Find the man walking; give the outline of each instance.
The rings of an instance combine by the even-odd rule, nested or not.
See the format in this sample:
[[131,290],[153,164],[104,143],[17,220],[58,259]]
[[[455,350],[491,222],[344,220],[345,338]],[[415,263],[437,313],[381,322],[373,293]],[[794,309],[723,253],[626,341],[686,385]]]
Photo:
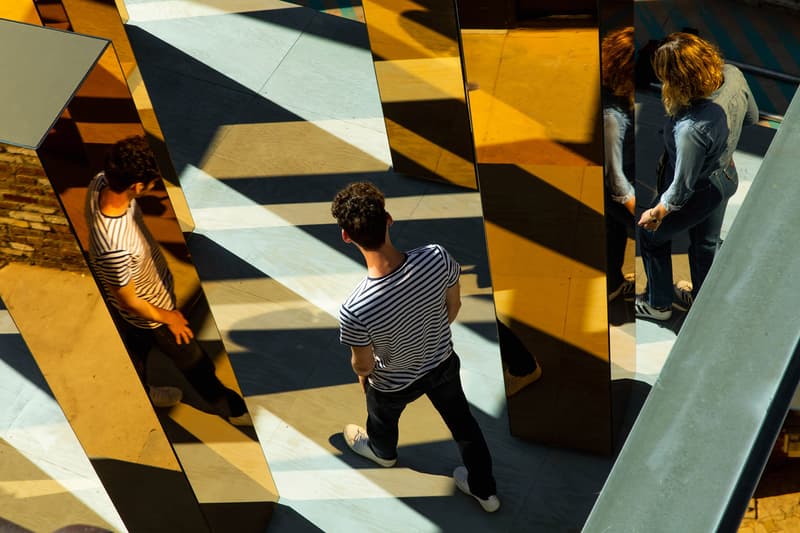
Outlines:
[[[88,187],[85,210],[90,234],[90,264],[109,302],[118,313],[117,322],[123,325],[123,337],[131,354],[144,364],[151,347],[156,346],[171,359],[201,396],[222,416],[237,425],[252,425],[245,403],[236,392],[225,387],[216,376],[213,363],[195,339],[187,320],[176,307],[173,278],[159,246],[145,225],[136,199],[150,191],[161,177],[153,154],[144,136],[134,136],[118,142],[110,149],[103,171],[93,178]],[[177,403],[181,398],[155,398],[151,387],[151,399],[157,407]]]
[[351,364],[366,394],[368,416],[366,429],[351,423],[344,428],[344,440],[354,452],[384,467],[392,467],[397,461],[398,421],[407,404],[426,394],[445,422],[459,447],[464,465],[456,468],[453,474],[458,489],[476,498],[486,512],[495,512],[499,507],[490,454],[481,430],[471,413],[459,378],[460,361],[453,349],[450,327],[460,308],[459,265],[442,246],[431,244],[403,253],[393,246],[389,237],[392,218],[385,210],[384,196],[371,182],[352,183],[336,194],[332,206],[332,213],[340,226],[343,240],[356,246],[365,258],[368,274],[340,308],[340,338],[342,343],[351,347]]

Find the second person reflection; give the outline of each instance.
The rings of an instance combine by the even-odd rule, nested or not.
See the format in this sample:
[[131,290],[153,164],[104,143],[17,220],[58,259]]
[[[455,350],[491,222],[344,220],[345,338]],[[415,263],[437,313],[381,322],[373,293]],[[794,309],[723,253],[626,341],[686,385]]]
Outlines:
[[628,27],[607,33],[601,44],[602,88],[605,159],[604,175],[605,192],[607,260],[607,286],[609,302],[619,297],[632,298],[635,292],[634,275],[622,273],[628,237],[634,233],[634,212],[636,201],[633,179],[635,174],[634,129],[633,113],[635,88],[634,81],[634,27]]
[[[214,364],[195,339],[187,320],[176,306],[173,278],[159,246],[146,226],[136,199],[150,191],[161,177],[153,154],[144,136],[135,136],[117,142],[108,153],[103,171],[93,178],[88,187],[85,209],[89,230],[90,264],[109,301],[118,314],[115,319],[128,349],[134,358],[142,378],[146,382],[146,362],[150,350],[156,347],[169,357],[190,383],[215,412],[237,425],[253,425],[243,400],[236,392],[225,387],[216,376]],[[168,387],[149,387],[151,399],[156,406],[175,405],[180,399],[180,389]]]
[[[662,100],[668,116],[664,129],[665,157],[657,189],[658,199],[654,206],[643,213],[638,222],[638,238],[647,281],[646,292],[635,299],[636,316],[657,320],[671,319],[673,302],[685,308],[691,305],[708,273],[720,242],[721,228],[728,200],[737,190],[738,178],[733,156],[744,124],[755,124],[758,119],[758,109],[745,78],[736,67],[724,63],[717,49],[710,43],[692,34],[679,32],[668,35],[655,52],[652,62],[656,75],[662,83]],[[673,286],[671,248],[673,236],[688,230],[690,242],[688,254],[692,288],[690,293]]]

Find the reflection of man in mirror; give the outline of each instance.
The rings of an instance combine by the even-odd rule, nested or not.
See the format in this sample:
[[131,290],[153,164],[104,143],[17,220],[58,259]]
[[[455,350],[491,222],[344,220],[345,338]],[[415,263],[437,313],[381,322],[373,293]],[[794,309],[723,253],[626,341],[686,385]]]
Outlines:
[[[250,424],[250,418],[243,400],[237,393],[225,387],[216,376],[213,363],[195,339],[187,320],[177,308],[172,274],[158,244],[147,229],[136,199],[150,191],[161,177],[153,154],[145,138],[137,136],[117,142],[106,157],[105,170],[93,178],[88,188],[85,208],[90,235],[90,263],[109,301],[122,318],[123,336],[130,352],[144,364],[151,348],[157,347],[168,356],[202,397],[220,414],[236,424]],[[180,399],[180,395],[170,397],[169,388],[150,387],[150,396],[156,406],[175,405]]]
[[430,244],[404,253],[394,247],[389,237],[390,216],[385,210],[384,196],[372,183],[353,183],[336,194],[331,212],[339,224],[344,242],[355,244],[365,259],[368,274],[340,308],[340,337],[342,343],[351,347],[351,363],[365,391],[368,415],[366,429],[350,423],[344,429],[345,442],[354,452],[384,467],[392,467],[397,461],[398,421],[407,404],[426,394],[446,423],[459,447],[465,466],[456,467],[453,476],[459,489],[475,497],[485,511],[492,512],[499,508],[490,454],[481,430],[470,411],[459,377],[460,360],[453,350],[450,327],[460,308],[460,266],[442,246]]
[[603,38],[601,48],[603,113],[605,157],[604,173],[606,221],[607,267],[607,289],[609,302],[619,297],[633,298],[635,291],[635,282],[633,273],[626,275],[622,272],[628,236],[634,234],[634,212],[636,200],[633,181],[635,160],[633,111],[634,107],[634,27],[627,27],[610,32]]

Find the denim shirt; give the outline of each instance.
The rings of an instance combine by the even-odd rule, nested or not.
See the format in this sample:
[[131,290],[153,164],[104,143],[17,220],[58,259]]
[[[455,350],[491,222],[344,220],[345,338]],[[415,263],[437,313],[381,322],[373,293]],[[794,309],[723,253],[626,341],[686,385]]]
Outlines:
[[758,120],[758,109],[749,87],[743,75],[736,67],[726,64],[723,69],[724,81],[720,88],[706,98],[699,99],[673,117],[668,118],[664,130],[665,148],[668,156],[665,171],[665,182],[670,184],[661,195],[660,202],[670,211],[677,211],[688,201],[695,189],[708,186],[712,174],[725,172],[728,176],[728,170],[744,124],[755,124]]
[[604,173],[606,190],[612,200],[624,204],[635,196],[632,180],[634,176],[634,151],[632,120],[632,113],[621,99],[614,99],[608,96],[609,100],[603,111],[604,127],[604,146],[605,156]]

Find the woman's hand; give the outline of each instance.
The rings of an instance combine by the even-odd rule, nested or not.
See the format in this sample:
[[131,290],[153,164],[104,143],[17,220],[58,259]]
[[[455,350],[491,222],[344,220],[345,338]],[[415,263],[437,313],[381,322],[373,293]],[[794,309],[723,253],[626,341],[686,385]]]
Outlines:
[[661,224],[664,218],[669,213],[660,203],[654,207],[643,212],[638,222],[638,225],[649,231],[656,231]]

